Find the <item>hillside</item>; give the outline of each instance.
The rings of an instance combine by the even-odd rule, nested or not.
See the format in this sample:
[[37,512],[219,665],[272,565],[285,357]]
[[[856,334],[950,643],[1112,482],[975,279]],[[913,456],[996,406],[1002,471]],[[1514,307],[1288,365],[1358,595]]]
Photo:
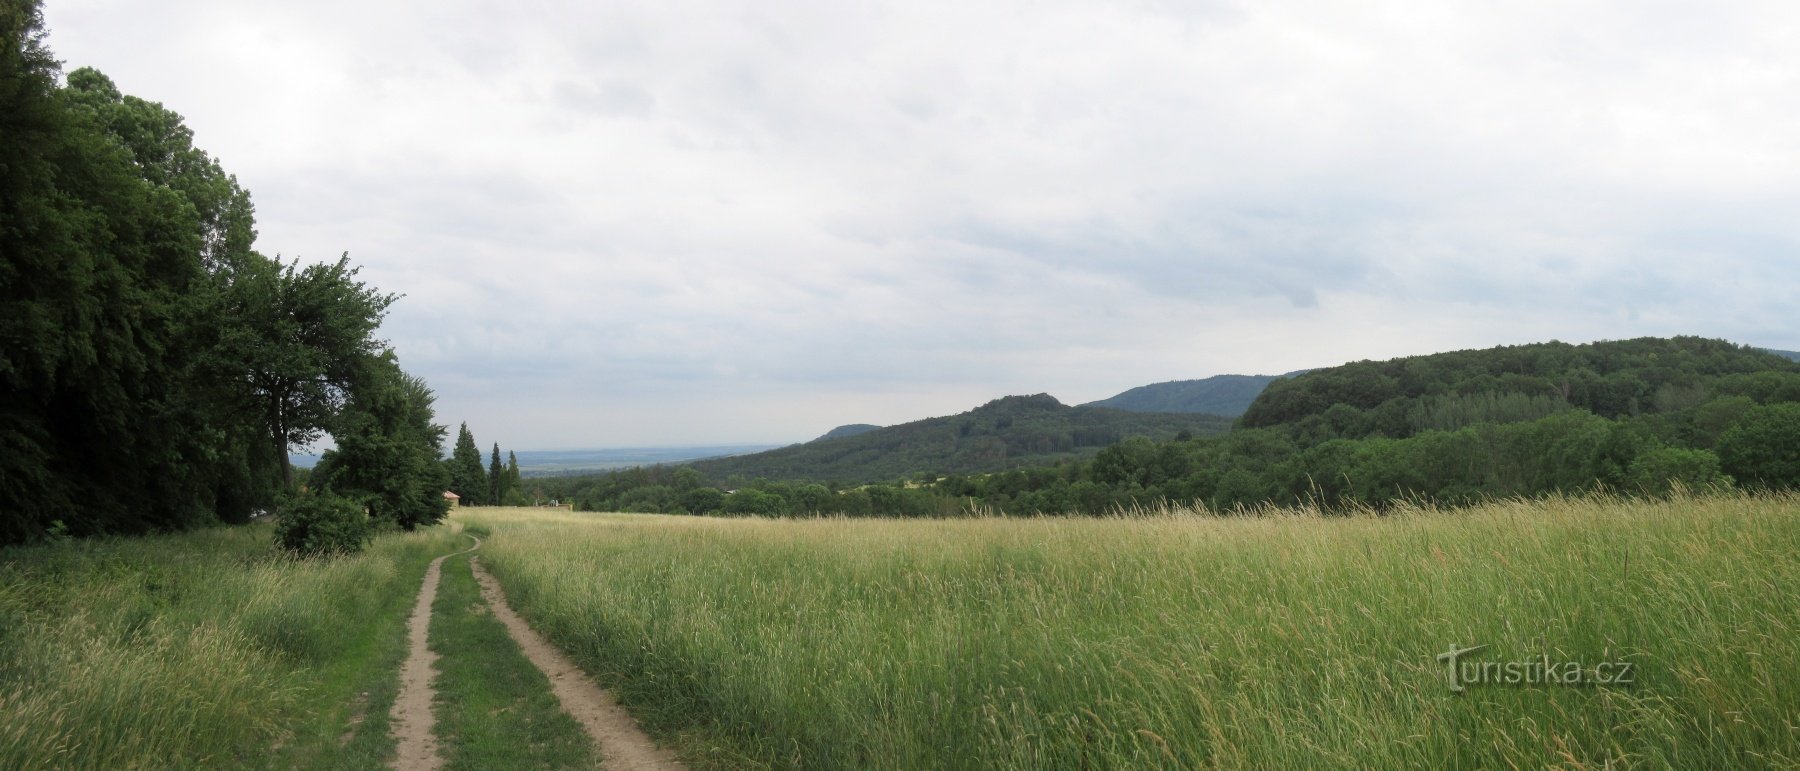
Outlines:
[[[1769,401],[1763,390],[1787,387],[1775,374],[1800,372],[1800,363],[1756,348],[1694,336],[1597,342],[1579,345],[1557,342],[1440,353],[1379,362],[1359,361],[1272,383],[1243,414],[1242,425],[1249,428],[1296,424],[1310,419],[1330,423],[1332,435],[1350,437],[1377,435],[1399,437],[1430,428],[1450,430],[1478,422],[1512,422],[1535,419],[1557,409],[1576,408],[1610,419],[1678,411],[1730,392]],[[1470,412],[1460,425],[1448,412]],[[1440,421],[1425,413],[1443,413]]]
[[1081,405],[1088,407],[1101,407],[1140,412],[1198,413],[1235,417],[1241,415],[1269,384],[1284,376],[1254,375],[1220,375],[1202,379],[1172,381],[1136,387],[1109,398]]
[[923,472],[968,474],[1089,457],[1101,448],[1131,436],[1167,440],[1185,432],[1194,436],[1218,434],[1230,427],[1229,419],[1210,415],[1132,412],[1098,407],[1069,407],[1047,394],[1003,397],[968,412],[873,430],[851,436],[820,440],[755,454],[694,462],[692,466],[716,480],[736,475],[782,479],[849,482],[888,480]]
[[1762,349],[1768,352],[1795,361],[1800,362],[1800,352],[1775,349]]
[[1271,383],[1228,434],[1189,442],[1125,441],[1104,450],[1091,461],[1047,474],[1034,469],[944,483],[941,496],[1010,512],[1102,512],[1152,501],[1200,502],[1217,511],[1258,504],[1385,507],[1397,499],[1426,499],[1442,505],[1602,490],[1661,495],[1678,486],[1692,491],[1730,485],[1750,489],[1800,489],[1800,363],[1755,348],[1694,337],[1571,344],[1555,342],[1350,363]]
[[836,427],[814,441],[822,441],[858,435],[882,428],[881,426],[870,424],[849,424]]

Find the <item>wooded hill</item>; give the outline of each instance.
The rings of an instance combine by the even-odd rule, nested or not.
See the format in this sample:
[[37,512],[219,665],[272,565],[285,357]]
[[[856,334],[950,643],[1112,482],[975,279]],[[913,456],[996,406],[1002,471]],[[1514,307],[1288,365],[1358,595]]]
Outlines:
[[1173,381],[1136,387],[1109,398],[1081,405],[1144,412],[1200,413],[1232,417],[1241,416],[1268,385],[1278,379],[1300,374],[1296,372],[1281,376],[1259,375],[1220,375],[1202,379]]
[[[686,468],[635,469],[606,477],[567,481],[567,495],[588,508],[704,514],[950,516],[971,512],[1095,514],[1165,501],[1229,512],[1241,506],[1311,504],[1330,510],[1388,506],[1400,498],[1454,506],[1484,499],[1604,490],[1643,495],[1663,495],[1675,487],[1800,488],[1800,364],[1773,353],[1718,340],[1684,337],[1571,344],[1556,342],[1347,364],[1273,382],[1229,433],[1168,436],[1181,417],[1222,425],[1222,418],[1063,407],[1048,397],[1008,397],[966,414]],[[1135,416],[1163,426],[1092,452],[1010,454],[1003,423],[1041,427],[1085,415]],[[867,474],[862,479],[913,479],[913,483],[828,487],[803,480],[849,481],[846,469]],[[974,446],[989,450],[983,461],[1012,467],[990,472],[937,459],[969,460]]]
[[1198,502],[1220,510],[1260,503],[1381,506],[1399,497],[1454,504],[1499,497],[1608,490],[1658,495],[1677,483],[1694,489],[1717,485],[1782,489],[1800,486],[1800,364],[1770,352],[1717,340],[1682,337],[1571,344],[1555,342],[1346,364],[1271,383],[1228,435],[1189,442],[1126,441],[1102,451],[1093,461],[1055,471],[1017,472],[942,482],[943,492],[1013,511],[1091,511],[1160,500]]
[[870,424],[847,424],[835,428],[813,441],[820,441],[853,436],[879,429],[881,426]]
[[1198,436],[1217,434],[1229,428],[1230,419],[1209,415],[1130,412],[1096,407],[1069,407],[1047,394],[1003,397],[967,412],[868,431],[845,437],[829,438],[755,454],[694,462],[692,466],[714,480],[735,477],[847,482],[891,480],[921,472],[944,474],[980,473],[1089,457],[1106,446],[1132,436],[1167,441],[1179,435]]

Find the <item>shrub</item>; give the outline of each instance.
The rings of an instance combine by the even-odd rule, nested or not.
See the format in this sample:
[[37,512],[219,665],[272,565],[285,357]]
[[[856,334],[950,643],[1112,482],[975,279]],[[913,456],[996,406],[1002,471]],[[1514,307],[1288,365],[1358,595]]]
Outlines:
[[371,528],[368,516],[359,505],[348,499],[327,493],[306,493],[289,499],[284,506],[276,526],[276,541],[282,548],[303,556],[359,553],[371,535]]
[[1666,447],[1644,452],[1631,462],[1626,476],[1629,484],[1646,494],[1665,495],[1677,484],[1688,490],[1700,490],[1725,484],[1731,480],[1722,473],[1719,457],[1707,450]]

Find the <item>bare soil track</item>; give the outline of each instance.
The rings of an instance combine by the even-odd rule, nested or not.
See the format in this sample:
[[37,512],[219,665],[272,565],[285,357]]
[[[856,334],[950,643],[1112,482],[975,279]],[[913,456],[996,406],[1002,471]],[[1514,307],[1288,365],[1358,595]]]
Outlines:
[[[667,750],[659,749],[612,697],[560,651],[543,639],[508,605],[499,583],[481,567],[478,557],[471,557],[472,570],[481,587],[483,598],[528,659],[545,674],[564,711],[575,717],[599,749],[603,767],[615,771],[678,771],[684,768]],[[436,655],[428,647],[429,622],[444,559],[480,549],[481,540],[469,535],[476,543],[469,549],[440,557],[430,562],[409,625],[409,654],[401,670],[401,689],[392,711],[393,731],[397,744],[396,771],[434,771],[444,765],[433,731],[435,721],[432,712]]]

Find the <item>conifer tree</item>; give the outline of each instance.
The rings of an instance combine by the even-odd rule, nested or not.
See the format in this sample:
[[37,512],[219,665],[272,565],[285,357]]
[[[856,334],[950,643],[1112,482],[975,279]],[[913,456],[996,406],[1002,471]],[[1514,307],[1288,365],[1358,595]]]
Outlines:
[[487,477],[488,501],[489,505],[498,505],[502,503],[502,485],[503,469],[500,459],[497,441],[493,446]]
[[506,503],[516,497],[523,504],[522,483],[521,474],[515,453],[509,450],[507,466],[503,478],[503,488],[501,502]]
[[485,505],[487,485],[481,468],[480,455],[472,435],[464,421],[460,428],[458,438],[449,462],[451,478],[451,491],[460,496],[463,505]]

